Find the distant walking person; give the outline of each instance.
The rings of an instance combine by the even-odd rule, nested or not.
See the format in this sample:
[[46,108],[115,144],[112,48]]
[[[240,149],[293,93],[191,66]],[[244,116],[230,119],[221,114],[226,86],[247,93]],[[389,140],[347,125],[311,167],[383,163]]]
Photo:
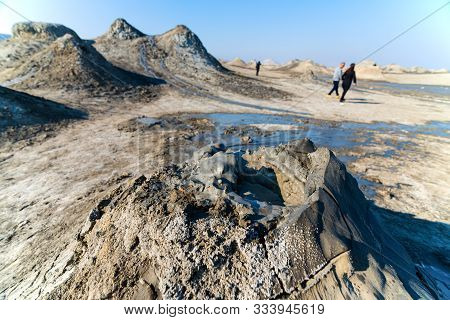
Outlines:
[[256,66],[256,76],[259,76],[260,66],[261,68],[261,62],[259,61],[257,61]]
[[330,95],[335,91],[336,92],[336,96],[339,97],[338,89],[340,80],[342,80],[343,70],[343,69],[345,66],[345,62],[341,62],[339,66],[335,69],[333,77],[333,86],[332,90],[327,94]]
[[356,86],[356,75],[354,69],[355,69],[355,65],[356,64],[352,63],[349,68],[345,71],[342,77],[342,86],[344,91],[341,97],[340,102],[344,102],[345,100],[345,96],[348,90],[349,90],[353,81]]

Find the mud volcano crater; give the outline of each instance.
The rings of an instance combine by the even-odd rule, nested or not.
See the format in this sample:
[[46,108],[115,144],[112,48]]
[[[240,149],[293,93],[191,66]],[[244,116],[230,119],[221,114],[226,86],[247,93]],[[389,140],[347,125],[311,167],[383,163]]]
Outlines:
[[98,219],[89,219],[88,212],[85,225],[66,254],[60,255],[67,258],[59,280],[47,294],[47,298],[138,299],[371,299],[396,298],[432,298],[432,292],[418,276],[414,265],[404,248],[381,229],[356,181],[330,150],[316,147],[310,140],[305,139],[274,147],[263,147],[243,152],[226,149],[223,145],[209,145],[198,150],[190,160],[180,165],[170,165],[147,177],[143,176],[123,182],[111,189],[93,210],[101,212]]
[[[236,192],[244,198],[250,201],[255,201],[271,205],[286,206],[292,206],[299,205],[305,202],[307,197],[305,190],[306,175],[293,174],[289,166],[297,163],[289,163],[289,159],[285,158],[288,163],[283,163],[279,161],[275,161],[267,153],[262,156],[258,153],[241,154],[236,159],[237,164],[236,168],[237,180],[235,186]],[[297,150],[304,150],[315,151],[315,147],[310,140],[304,140],[296,144]],[[308,160],[305,153],[297,153],[296,161],[300,160],[300,164],[306,168],[308,165]]]
[[284,200],[274,169],[263,167],[259,170],[248,168],[238,175],[237,188],[237,193],[242,196],[258,201],[264,201],[270,204],[279,205],[284,205]]

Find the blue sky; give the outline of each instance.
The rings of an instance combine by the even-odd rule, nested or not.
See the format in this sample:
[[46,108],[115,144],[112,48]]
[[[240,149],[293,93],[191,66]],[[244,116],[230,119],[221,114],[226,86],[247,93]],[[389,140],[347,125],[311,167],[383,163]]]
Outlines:
[[[164,32],[178,24],[185,24],[199,36],[210,53],[219,58],[230,59],[238,56],[246,60],[271,58],[280,63],[294,58],[311,59],[323,64],[334,65],[342,60],[350,62],[359,60],[446,2],[446,0],[407,0],[337,1],[264,0],[254,1],[170,0],[124,1],[80,0],[76,1],[58,0],[1,0],[32,20],[61,23],[73,29],[83,38],[92,38],[104,33],[115,18],[122,17],[147,34],[156,34]],[[371,58],[380,64],[397,63],[407,66],[419,65],[431,68],[450,68],[450,4],[441,11],[394,42]],[[0,4],[0,33],[10,33],[12,24],[24,19]]]

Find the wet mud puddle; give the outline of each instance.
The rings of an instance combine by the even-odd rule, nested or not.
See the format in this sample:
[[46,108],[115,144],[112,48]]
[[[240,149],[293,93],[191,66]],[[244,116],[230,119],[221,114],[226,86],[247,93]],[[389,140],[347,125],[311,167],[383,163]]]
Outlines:
[[[347,165],[356,160],[361,156],[379,156],[387,158],[397,156],[414,148],[414,138],[420,135],[429,135],[450,138],[450,123],[444,122],[431,122],[424,125],[408,125],[378,122],[370,123],[341,122],[318,120],[289,115],[276,115],[243,113],[239,114],[227,113],[213,113],[209,114],[186,114],[166,116],[160,118],[142,117],[135,119],[139,126],[150,127],[157,130],[180,130],[191,129],[192,132],[188,139],[192,145],[199,146],[222,143],[228,148],[235,151],[243,151],[255,149],[261,146],[276,146],[309,137],[317,146],[323,146],[330,149]],[[367,198],[372,199],[376,196],[377,183],[365,179],[356,173],[352,172]],[[385,138],[380,140],[380,134]]]
[[[384,147],[371,153],[384,157],[391,157],[413,146],[412,138],[420,134],[450,137],[450,123],[440,122],[431,122],[425,125],[412,126],[408,125],[384,123],[380,122],[372,123],[338,122],[309,119],[296,116],[271,115],[263,114],[243,114],[214,113],[210,114],[203,114],[189,115],[188,117],[202,118],[211,120],[214,125],[215,131],[197,135],[193,140],[205,143],[223,143],[226,147],[237,151],[242,150],[255,149],[261,146],[274,146],[305,138],[311,139],[316,145],[326,147],[334,151],[337,156],[347,165],[356,159],[355,151],[365,147],[369,147],[380,143],[376,138],[378,134],[384,134],[396,138],[383,141]],[[376,193],[377,183],[363,179],[360,175],[353,173],[357,178],[361,188],[368,199],[373,199]]]

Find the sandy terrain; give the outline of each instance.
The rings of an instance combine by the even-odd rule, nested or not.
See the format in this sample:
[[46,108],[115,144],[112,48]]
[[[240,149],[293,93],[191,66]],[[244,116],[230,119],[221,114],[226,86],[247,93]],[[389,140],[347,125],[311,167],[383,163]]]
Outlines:
[[[364,61],[356,66],[357,79],[361,79],[375,81],[384,81],[393,83],[404,84],[432,85],[441,86],[450,86],[450,73],[444,69],[435,71],[417,67],[415,68],[404,68],[398,65],[376,66],[373,61]],[[281,77],[289,75],[299,76],[308,74],[312,71],[316,74],[324,75],[331,77],[334,67],[327,67],[316,64],[311,60],[294,60],[282,65],[278,65],[275,67],[272,65],[263,65],[263,69],[270,72],[270,76],[275,76],[280,73]],[[230,68],[239,70],[244,73],[249,74],[253,73],[254,66],[246,63],[238,58],[225,63]]]
[[[0,225],[2,230],[9,230],[7,235],[1,239],[2,244],[1,255],[8,253],[8,259],[3,259],[0,267],[2,295],[11,298],[19,297],[36,298],[42,296],[39,286],[47,280],[45,270],[51,270],[53,264],[65,247],[76,234],[87,213],[87,209],[96,197],[98,188],[112,177],[124,174],[138,174],[152,171],[152,166],[142,165],[141,157],[158,159],[159,150],[167,141],[159,137],[147,138],[154,142],[143,143],[138,136],[118,131],[117,126],[124,121],[140,115],[153,116],[175,113],[231,112],[240,113],[274,113],[291,114],[313,119],[371,123],[378,121],[415,125],[424,124],[429,121],[450,121],[449,101],[436,102],[428,99],[405,96],[393,96],[386,93],[352,89],[348,96],[348,103],[341,105],[336,99],[326,96],[327,87],[319,83],[305,83],[293,77],[283,77],[281,73],[263,71],[260,80],[263,84],[279,88],[294,94],[291,100],[258,100],[228,93],[213,97],[190,96],[169,89],[152,103],[113,102],[109,99],[83,100],[83,109],[92,110],[91,119],[69,125],[53,137],[31,145],[22,144],[4,145],[0,154],[1,160]],[[445,224],[449,222],[449,200],[448,188],[450,175],[446,163],[450,162],[449,142],[448,137],[416,137],[414,150],[404,150],[405,154],[381,159],[373,155],[371,148],[388,149],[383,140],[395,138],[386,133],[374,145],[353,150],[360,157],[350,165],[350,170],[372,180],[377,180],[381,185],[375,198],[377,205],[386,209],[409,213],[417,219]],[[55,92],[33,91],[32,93],[76,106],[80,104],[77,98]],[[31,259],[37,252],[39,256],[34,265],[22,263],[27,259]],[[443,242],[436,250],[441,253],[443,249],[448,249],[448,243]],[[13,281],[14,275],[27,279],[17,284]],[[252,71],[236,67],[236,71],[250,75]],[[53,238],[58,233],[58,241]],[[35,267],[42,265],[43,270]]]
[[[328,120],[369,122],[378,121],[408,124],[422,124],[428,121],[449,121],[450,113],[445,109],[448,104],[448,98],[441,102],[420,98],[415,98],[408,96],[393,96],[387,93],[358,88],[358,86],[353,86],[347,103],[342,105],[333,97],[327,97],[328,88],[321,83],[306,81],[300,77],[288,75],[282,72],[272,71],[262,69],[259,79],[273,86],[295,94],[299,96],[291,101],[282,102],[283,109],[302,113],[306,116]],[[235,71],[255,78],[253,69],[248,68],[234,67]],[[267,101],[260,104],[267,105]]]
[[411,84],[436,85],[450,86],[450,73],[425,74],[393,74],[385,73],[384,76],[387,81],[396,83]]

